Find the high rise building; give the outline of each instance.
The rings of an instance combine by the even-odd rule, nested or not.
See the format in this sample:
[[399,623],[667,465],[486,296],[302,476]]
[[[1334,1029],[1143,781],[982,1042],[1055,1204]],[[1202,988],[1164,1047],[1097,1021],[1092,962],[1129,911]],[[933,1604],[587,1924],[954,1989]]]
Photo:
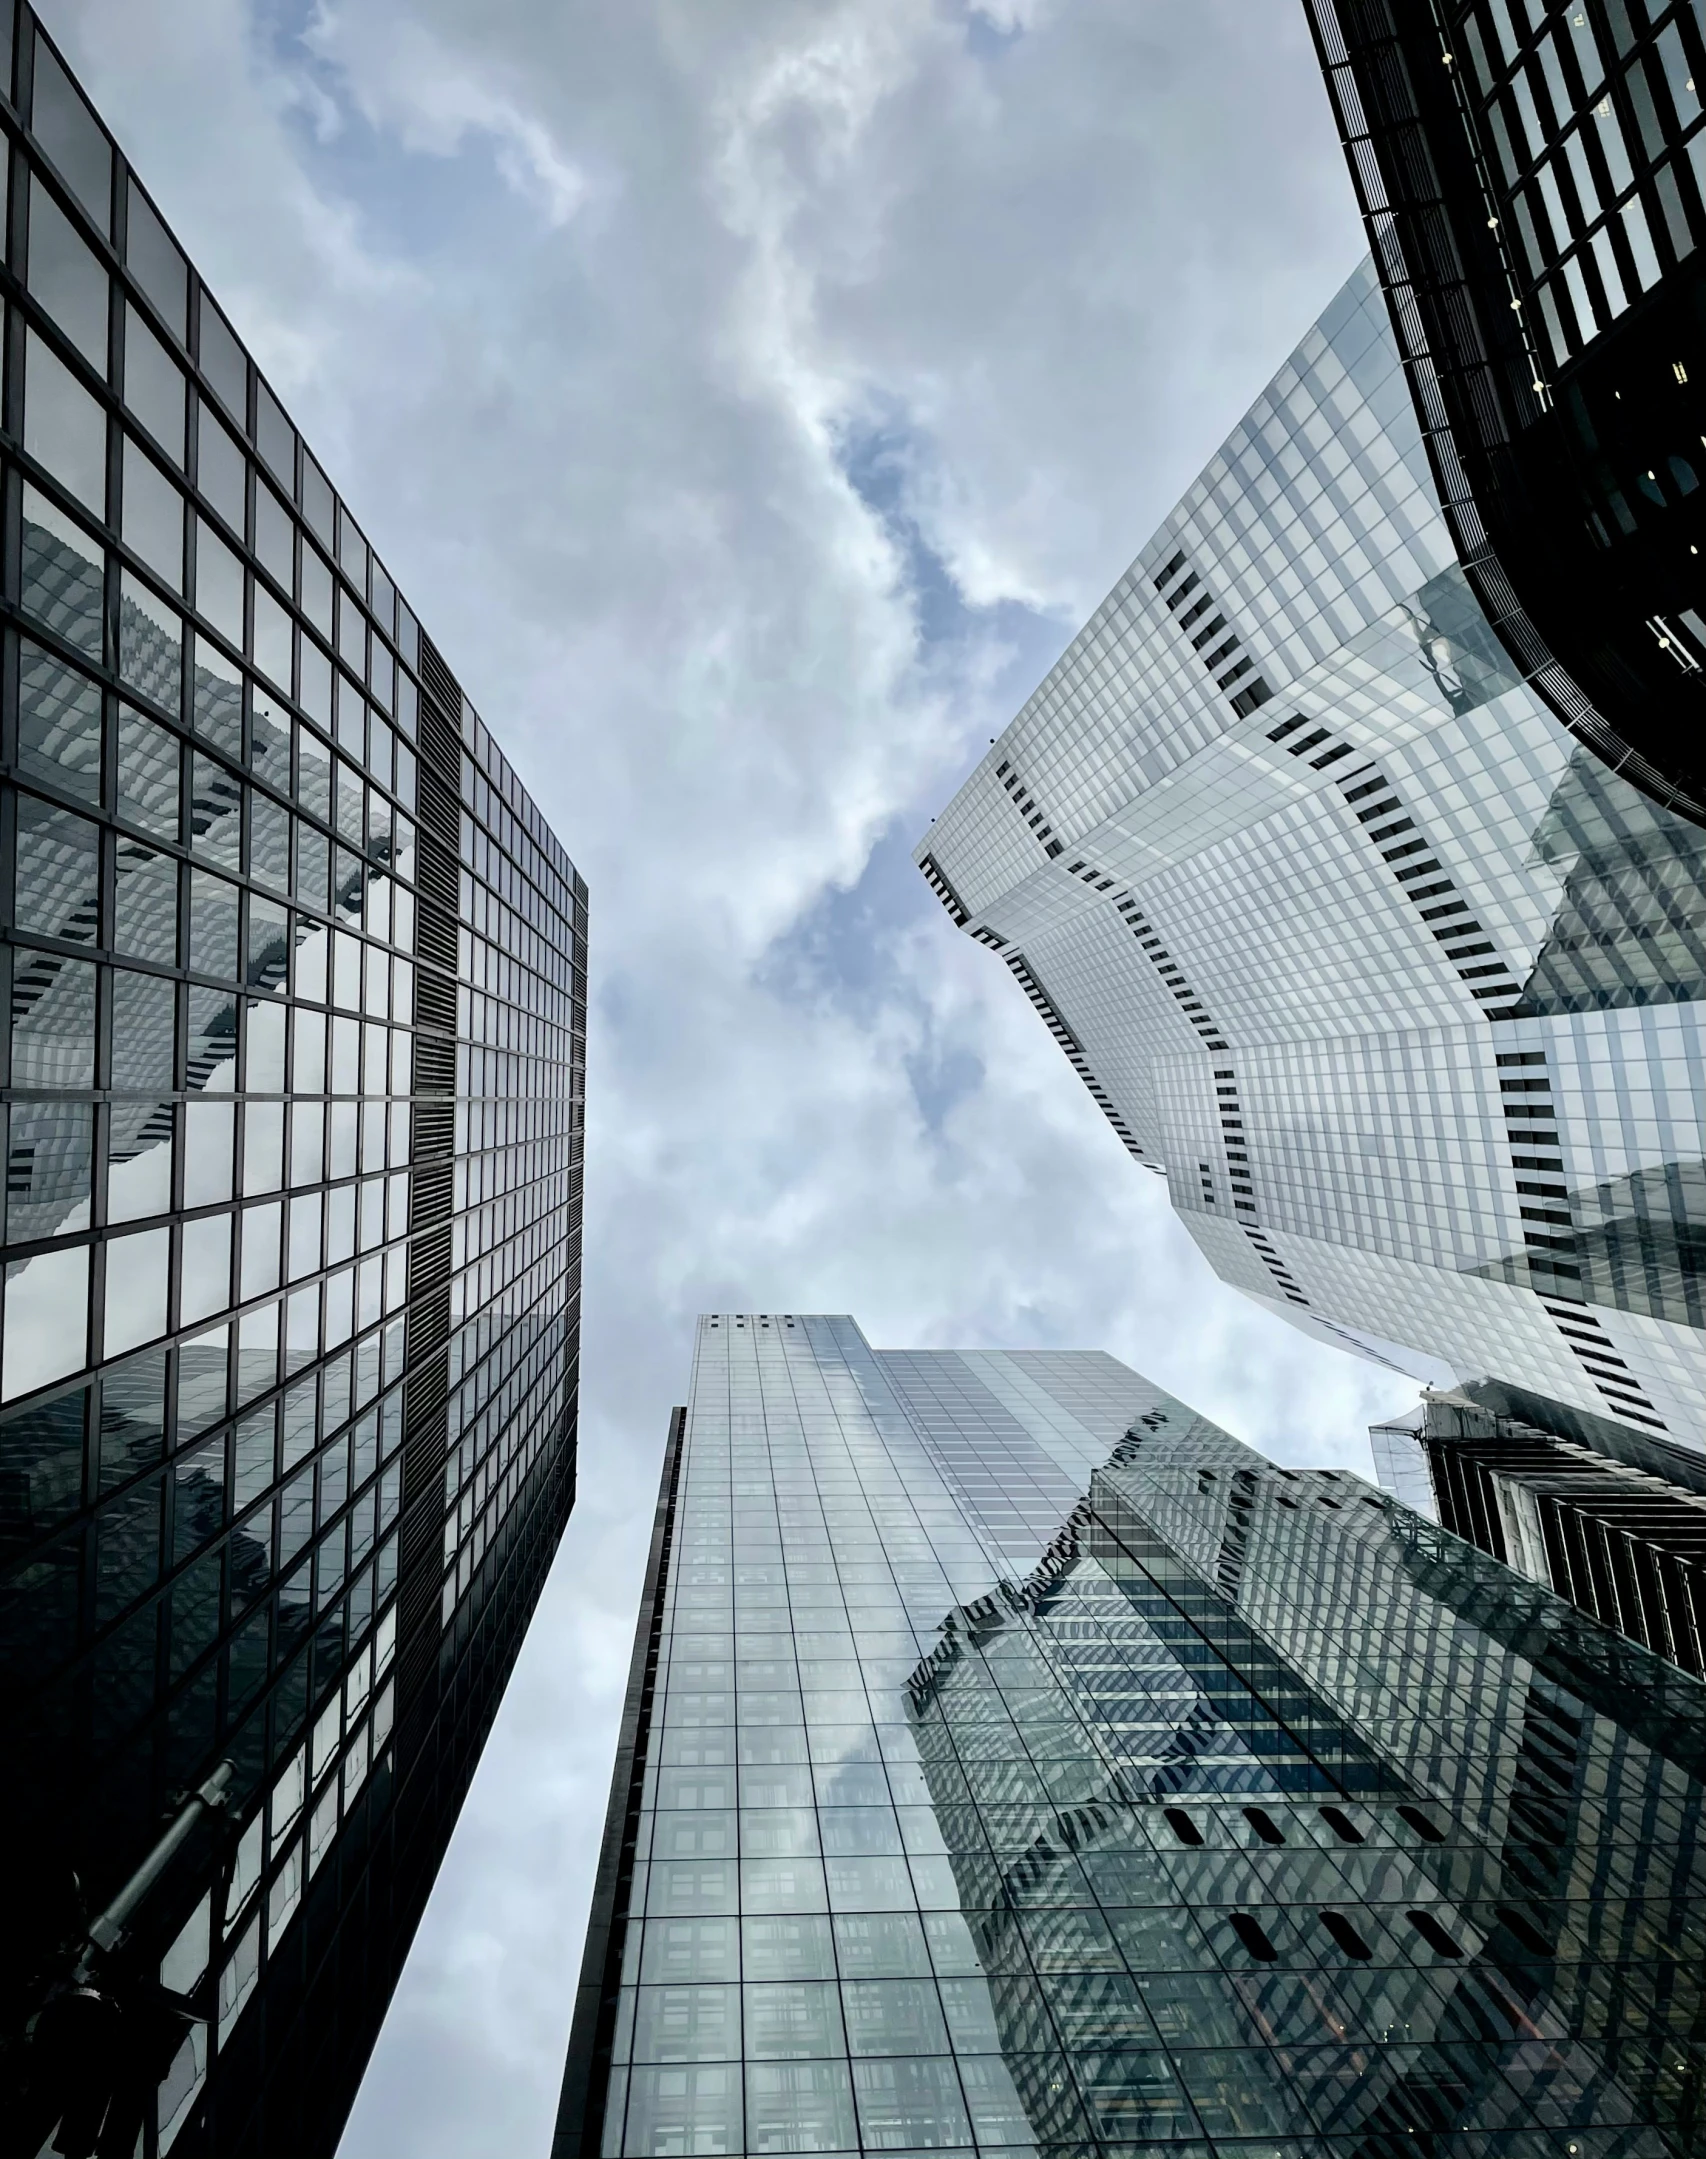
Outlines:
[[[59,2151],[313,2155],[332,2151],[574,1494],[586,926],[585,885],[31,13],[0,9],[0,106],[8,152],[0,857],[7,909],[5,1276],[0,1332],[0,1710],[10,1873],[0,1963],[0,2149],[36,2152],[67,2104]],[[89,1932],[181,1805],[228,1762],[228,1788],[123,1922]],[[77,2025],[79,1964],[119,2008],[118,2024]]]
[[1706,526],[1699,481],[1706,468],[1706,314],[1706,27],[1691,0],[1308,0],[1310,16],[1454,544],[1469,583],[1513,664],[1573,735],[1659,801],[1706,822]]
[[1008,964],[1134,1158],[1165,1175],[1172,1204],[1218,1273],[1300,1326],[1527,1422],[1671,1475],[1706,1435],[1706,1337],[1699,1268],[1706,1189],[1706,830],[1622,778],[1518,671],[1457,559],[1379,280],[1366,263],[1347,284],[939,818],[918,851],[922,870],[955,920]]
[[1409,2153],[1481,2159],[1677,2159],[1700,2148],[1706,1689],[1353,1476],[1278,1469],[1100,1353],[875,1352],[849,1318],[727,1313],[701,1319],[689,1402],[672,1423],[559,2122],[555,2159],[937,2150],[1091,2154],[1157,2148],[1265,2159]]

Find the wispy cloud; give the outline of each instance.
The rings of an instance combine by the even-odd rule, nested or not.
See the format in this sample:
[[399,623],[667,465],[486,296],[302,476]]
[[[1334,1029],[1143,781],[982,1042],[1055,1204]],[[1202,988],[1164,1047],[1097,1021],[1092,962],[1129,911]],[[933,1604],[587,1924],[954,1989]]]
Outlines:
[[451,160],[484,146],[504,182],[552,227],[565,226],[585,204],[592,187],[586,172],[559,142],[537,106],[529,101],[520,72],[495,55],[482,67],[476,54],[451,48],[424,21],[401,9],[354,8],[317,0],[300,42],[352,100],[368,125],[389,135],[406,152]]

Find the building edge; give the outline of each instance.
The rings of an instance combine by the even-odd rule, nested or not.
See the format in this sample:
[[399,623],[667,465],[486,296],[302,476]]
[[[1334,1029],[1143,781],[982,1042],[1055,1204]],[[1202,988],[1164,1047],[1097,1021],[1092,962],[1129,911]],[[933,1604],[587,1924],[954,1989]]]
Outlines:
[[672,1409],[590,1912],[585,1949],[576,1995],[551,2159],[594,2159],[600,2150],[609,2086],[625,1922],[631,1892],[641,1797],[646,1772],[687,1414],[685,1406]]
[[[1531,420],[1546,392],[1540,363],[1514,319],[1478,304],[1483,294],[1513,289],[1499,247],[1461,207],[1467,199],[1487,208],[1466,144],[1455,157],[1457,131],[1465,125],[1435,10],[1405,12],[1386,0],[1305,0],[1305,12],[1444,513],[1463,571],[1487,619],[1523,679],[1565,729],[1619,776],[1674,814],[1706,826],[1702,790],[1653,764],[1604,712],[1530,613],[1524,594],[1537,580],[1512,571],[1501,547],[1503,519],[1491,531],[1482,513],[1488,473],[1510,458],[1513,426]],[[1442,184],[1439,161],[1451,166]]]

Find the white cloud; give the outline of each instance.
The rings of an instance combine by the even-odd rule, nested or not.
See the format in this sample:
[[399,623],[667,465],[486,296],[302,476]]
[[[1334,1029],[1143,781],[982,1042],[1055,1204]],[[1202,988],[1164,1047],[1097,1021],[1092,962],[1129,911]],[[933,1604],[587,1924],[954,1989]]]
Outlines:
[[[1344,274],[1360,243],[1300,18],[1239,0],[1101,0],[966,8],[914,0],[339,0],[285,30],[255,0],[58,0],[47,12],[152,188],[591,883],[593,956],[581,1499],[344,2145],[344,2159],[485,2159],[544,2148],[558,2080],[666,1413],[684,1392],[692,1313],[708,1304],[854,1311],[878,1343],[1104,1346],[1288,1460],[1355,1459],[1367,1417],[1407,1400],[1406,1383],[1312,1344],[1213,1281],[1150,1177],[1134,1168],[995,960],[952,933],[903,851]],[[890,449],[876,484],[853,453],[877,431]]]
[[[510,70],[490,74],[473,65],[470,54],[452,55],[421,21],[371,8],[352,9],[317,0],[301,42],[351,94],[368,126],[392,136],[403,149],[440,158],[458,157],[472,138],[487,138],[500,177],[554,227],[565,225],[586,202],[589,179],[555,140],[549,127],[529,108],[521,82],[501,80]],[[336,106],[322,85],[320,95]]]

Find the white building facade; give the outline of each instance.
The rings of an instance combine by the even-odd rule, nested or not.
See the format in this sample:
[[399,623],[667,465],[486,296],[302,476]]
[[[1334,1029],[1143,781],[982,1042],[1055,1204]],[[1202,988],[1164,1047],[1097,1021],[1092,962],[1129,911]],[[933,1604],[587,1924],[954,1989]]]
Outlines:
[[1699,1276],[1706,1229],[1706,831],[1653,804],[1572,739],[1516,675],[1457,567],[1378,282],[1363,264],[933,826],[916,854],[953,917],[1011,967],[1135,1159],[1167,1176],[1172,1202],[1218,1274],[1303,1327],[1440,1384],[1490,1383],[1642,1442],[1706,1448],[1706,1337]]

